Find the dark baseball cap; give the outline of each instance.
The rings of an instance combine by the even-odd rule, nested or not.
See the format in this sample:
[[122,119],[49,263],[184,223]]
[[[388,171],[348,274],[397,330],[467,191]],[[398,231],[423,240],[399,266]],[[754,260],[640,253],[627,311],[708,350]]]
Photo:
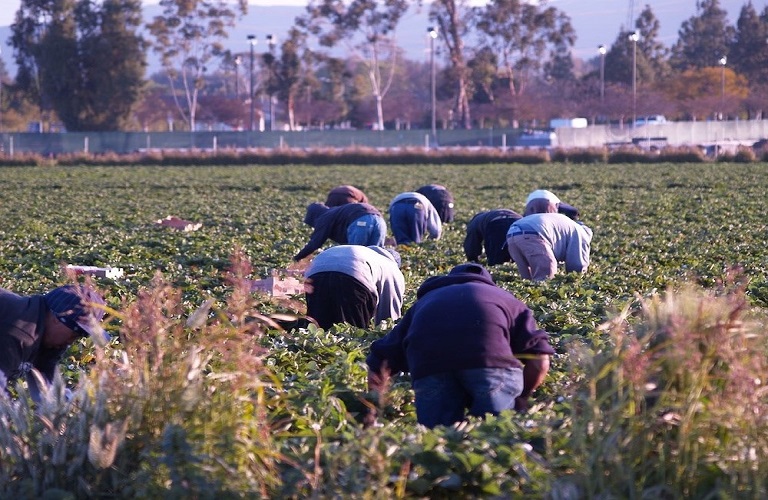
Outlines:
[[108,342],[110,338],[109,334],[100,326],[105,311],[103,307],[105,303],[104,299],[95,291],[88,287],[80,285],[66,285],[54,289],[43,296],[48,307],[60,322],[82,337],[91,336],[95,340]]

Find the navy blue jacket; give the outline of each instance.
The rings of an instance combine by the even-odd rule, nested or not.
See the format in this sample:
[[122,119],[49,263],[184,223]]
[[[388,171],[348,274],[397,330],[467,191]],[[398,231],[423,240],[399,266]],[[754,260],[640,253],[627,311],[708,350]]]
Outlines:
[[415,191],[425,196],[432,204],[440,216],[441,222],[445,223],[452,222],[455,217],[454,197],[450,191],[442,185],[434,184],[429,184],[416,189]]
[[52,381],[58,362],[67,349],[59,349],[47,348],[42,345],[44,324],[48,309],[43,295],[36,295],[25,297],[4,289],[0,289],[0,370],[10,382],[27,375],[32,368],[38,369],[48,382]]
[[478,213],[471,219],[467,226],[467,230],[463,246],[467,260],[471,262],[478,262],[484,246],[488,265],[497,265],[511,260],[506,244],[506,234],[513,222],[523,217],[518,213],[508,209],[497,209]]
[[516,356],[528,354],[555,354],[547,339],[547,332],[538,329],[532,311],[510,293],[496,286],[487,270],[478,264],[463,264],[456,267],[447,275],[428,278],[417,291],[417,300],[391,332],[373,343],[366,361],[371,371],[380,374],[386,369],[391,373],[410,372],[413,380],[435,374],[466,369],[523,367]]
[[308,242],[302,250],[294,256],[294,260],[300,260],[318,249],[329,239],[341,244],[347,244],[347,232],[350,225],[356,220],[365,215],[371,214],[381,217],[380,211],[371,205],[364,203],[352,203],[330,208],[320,203],[313,203],[308,208],[305,222],[315,228]]

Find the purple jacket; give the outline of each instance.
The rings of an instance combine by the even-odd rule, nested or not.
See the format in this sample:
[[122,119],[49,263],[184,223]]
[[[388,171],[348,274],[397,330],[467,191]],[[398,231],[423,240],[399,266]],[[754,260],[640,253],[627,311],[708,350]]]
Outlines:
[[549,343],[547,332],[537,328],[532,311],[510,293],[496,286],[487,270],[478,264],[463,264],[456,267],[447,275],[428,278],[417,291],[417,300],[391,332],[373,343],[366,361],[372,372],[379,373],[386,368],[390,373],[410,372],[413,381],[429,375],[465,369],[522,367],[522,363],[515,356],[523,354],[555,354]]

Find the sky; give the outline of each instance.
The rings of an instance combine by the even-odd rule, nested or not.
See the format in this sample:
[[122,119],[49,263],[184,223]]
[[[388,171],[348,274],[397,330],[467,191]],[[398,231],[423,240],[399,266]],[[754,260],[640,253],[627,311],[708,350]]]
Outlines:
[[[597,46],[601,44],[609,46],[613,43],[620,30],[630,19],[632,24],[646,4],[651,6],[654,13],[660,21],[662,30],[661,42],[669,46],[675,42],[680,24],[696,14],[696,0],[549,0],[548,5],[556,7],[570,16],[577,33],[577,41],[573,51],[575,57],[590,58],[596,54]],[[0,10],[0,26],[7,26],[11,24],[21,0],[2,0],[3,6]],[[730,22],[734,25],[742,7],[749,0],[720,0],[720,6],[728,12]],[[249,0],[250,5],[305,5],[307,0]],[[761,10],[762,0],[752,1],[757,9]],[[472,0],[473,5],[481,5],[487,2],[483,0]],[[155,3],[159,0],[144,0],[145,4]],[[10,51],[9,47],[2,46],[3,52]]]

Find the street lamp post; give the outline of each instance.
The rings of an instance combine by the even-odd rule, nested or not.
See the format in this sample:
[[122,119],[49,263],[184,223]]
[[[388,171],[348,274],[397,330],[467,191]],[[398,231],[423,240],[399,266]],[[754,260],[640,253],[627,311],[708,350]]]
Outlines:
[[719,59],[719,63],[721,66],[721,92],[720,119],[724,121],[724,107],[725,85],[725,70],[727,62],[727,56],[723,56]]
[[271,90],[272,84],[274,65],[274,48],[277,41],[275,36],[269,33],[266,38],[268,44],[270,56],[269,75],[269,87],[268,91],[269,105],[269,123],[268,130],[273,131],[274,117],[273,95]]
[[250,70],[249,89],[250,109],[250,113],[249,132],[254,130],[254,83],[254,48],[257,42],[255,35],[247,35],[250,45]]
[[438,34],[437,29],[433,27],[429,27],[428,32],[430,39],[430,71],[431,93],[431,128],[432,140],[435,145],[437,143],[436,130],[436,84],[435,61],[434,42]]
[[242,59],[240,55],[237,55],[234,60],[235,74],[235,97],[238,101],[240,96],[239,93],[239,68],[242,62]]
[[632,103],[633,119],[632,123],[634,127],[636,120],[637,82],[637,66],[636,62],[637,48],[637,43],[639,39],[639,35],[636,31],[630,34],[629,38],[633,43],[633,56],[632,79],[632,97],[633,101]]
[[600,57],[600,94],[601,106],[604,102],[605,86],[605,56],[607,51],[606,46],[602,44],[598,46],[598,50]]

